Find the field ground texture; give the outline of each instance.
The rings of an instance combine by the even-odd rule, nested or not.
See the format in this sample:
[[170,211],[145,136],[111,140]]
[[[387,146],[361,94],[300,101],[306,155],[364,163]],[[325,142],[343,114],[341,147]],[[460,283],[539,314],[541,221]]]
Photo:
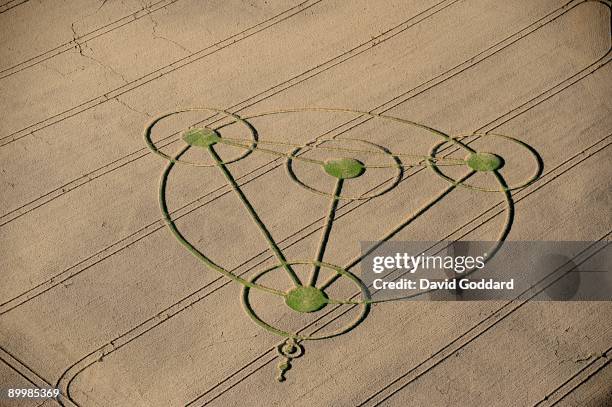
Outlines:
[[[6,406],[455,406],[611,406],[612,305],[608,302],[541,302],[532,300],[555,276],[513,301],[463,302],[398,301],[368,304],[359,283],[360,242],[384,239],[428,241],[463,240],[609,240],[612,229],[612,102],[611,5],[609,1],[559,0],[391,0],[387,1],[279,0],[72,0],[68,1],[0,0],[0,293],[0,387],[60,388],[59,400],[0,400]],[[498,153],[505,161],[500,171],[483,155],[472,168],[465,163],[469,151]],[[453,183],[435,173],[434,167],[461,183]],[[351,299],[352,303],[328,303],[329,298]],[[314,288],[288,292],[311,281]],[[282,331],[299,338],[285,341]]]

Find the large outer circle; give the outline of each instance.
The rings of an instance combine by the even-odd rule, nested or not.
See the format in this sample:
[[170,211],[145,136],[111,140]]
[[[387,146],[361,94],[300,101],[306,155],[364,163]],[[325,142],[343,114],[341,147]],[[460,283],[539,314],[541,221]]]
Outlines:
[[[255,149],[257,142],[257,133],[253,126],[240,117],[232,113],[220,109],[212,108],[187,108],[178,110],[165,113],[153,119],[146,127],[144,133],[144,137],[147,145],[152,152],[171,162],[199,167],[213,167],[219,164],[208,164],[176,159],[164,153],[156,147],[151,138],[152,129],[157,123],[166,118],[173,115],[188,112],[201,111],[205,111],[224,114],[236,120],[232,123],[239,123],[248,129],[250,136],[253,140],[251,146],[245,149],[245,151],[237,157],[226,161],[223,161],[222,164],[229,164],[241,160],[250,154]],[[225,124],[223,127],[227,126],[229,124]]]
[[[367,301],[370,297],[369,291],[360,279],[355,276],[351,273],[337,266],[332,265],[328,263],[313,261],[293,261],[286,263],[290,265],[309,264],[334,270],[343,276],[348,278],[358,286],[366,300],[359,304],[362,309],[361,313],[348,325],[336,331],[323,335],[313,335],[311,336],[292,333],[276,328],[264,321],[256,314],[249,301],[250,288],[247,286],[243,286],[242,293],[243,304],[247,313],[255,323],[272,332],[280,336],[301,340],[317,340],[326,339],[340,335],[352,329],[364,320],[369,312],[370,305]],[[283,266],[279,264],[262,271],[253,277],[249,282],[254,283],[262,276]]]

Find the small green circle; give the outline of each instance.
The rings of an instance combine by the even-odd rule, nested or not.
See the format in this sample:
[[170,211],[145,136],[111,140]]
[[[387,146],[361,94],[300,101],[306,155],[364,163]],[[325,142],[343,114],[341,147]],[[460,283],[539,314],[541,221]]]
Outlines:
[[206,128],[194,128],[190,129],[183,134],[182,139],[187,143],[193,146],[204,147],[208,147],[215,144],[220,141],[220,137],[217,132],[211,129],[204,127]]
[[353,178],[357,177],[361,175],[365,172],[365,167],[363,163],[355,159],[349,158],[342,158],[340,159],[335,159],[326,161],[324,165],[324,169],[326,173],[334,177],[342,179],[346,179]]
[[492,171],[496,170],[500,168],[504,165],[504,159],[497,155],[492,153],[482,152],[477,153],[473,153],[467,156],[466,159],[467,165],[474,170],[483,172],[486,171]]
[[296,311],[306,313],[318,311],[324,307],[328,302],[328,297],[323,291],[315,287],[307,286],[298,286],[287,293],[285,301],[290,308]]

